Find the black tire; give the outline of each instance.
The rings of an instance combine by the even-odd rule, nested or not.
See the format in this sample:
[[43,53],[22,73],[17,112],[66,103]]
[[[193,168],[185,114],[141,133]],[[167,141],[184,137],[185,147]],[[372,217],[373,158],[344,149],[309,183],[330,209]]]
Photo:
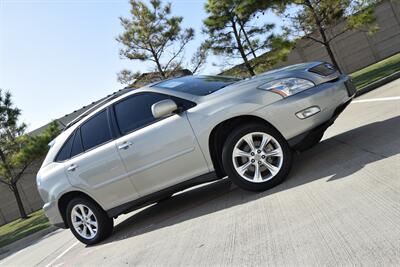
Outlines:
[[[71,231],[78,240],[85,244],[89,245],[93,245],[98,243],[110,236],[113,230],[113,218],[109,218],[104,210],[96,203],[86,198],[78,197],[73,199],[68,203],[66,215],[67,222],[69,227]],[[93,213],[96,216],[98,227],[96,235],[90,239],[85,238],[80,235],[73,226],[72,222],[71,215],[73,208],[77,205],[84,205],[88,207]]]
[[[272,127],[266,125],[253,123],[241,126],[235,129],[228,137],[223,147],[222,156],[223,165],[226,173],[236,185],[243,189],[251,191],[263,191],[271,188],[282,182],[289,174],[292,164],[292,152],[288,144],[288,143],[282,135]],[[251,182],[243,178],[235,169],[232,157],[234,147],[239,140],[244,136],[253,132],[264,132],[275,138],[281,147],[283,155],[283,160],[281,168],[275,176],[269,180],[259,183]]]

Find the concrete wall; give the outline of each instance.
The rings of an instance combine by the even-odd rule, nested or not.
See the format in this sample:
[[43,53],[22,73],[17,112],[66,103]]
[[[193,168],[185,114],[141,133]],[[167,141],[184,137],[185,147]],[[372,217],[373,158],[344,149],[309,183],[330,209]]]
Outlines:
[[[28,168],[24,176],[19,180],[18,186],[20,190],[20,194],[26,210],[28,214],[39,209],[43,206],[43,203],[38,192],[36,188],[36,174],[41,164],[41,161],[38,161]],[[0,184],[0,225],[1,225],[19,218],[19,212],[18,207],[15,200],[14,195],[6,185]]]
[[[400,1],[392,0],[381,1],[375,10],[376,22],[379,28],[378,32],[371,36],[364,32],[360,31],[350,31],[336,38],[332,43],[333,51],[342,70],[346,73],[351,73],[395,54],[400,52]],[[322,45],[308,39],[302,39],[297,42],[295,49],[289,55],[287,61],[280,63],[279,66],[284,66],[309,61],[319,60],[330,61],[326,51]],[[335,29],[335,32],[340,32],[340,29],[343,28],[343,24],[338,24]]]

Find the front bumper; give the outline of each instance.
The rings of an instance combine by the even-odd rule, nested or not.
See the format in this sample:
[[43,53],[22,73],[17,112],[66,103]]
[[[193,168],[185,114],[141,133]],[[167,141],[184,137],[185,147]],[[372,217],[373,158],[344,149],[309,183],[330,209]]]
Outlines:
[[348,79],[344,82],[344,83],[348,92],[348,94],[350,97],[354,97],[356,93],[357,90],[354,84],[350,78]]
[[65,229],[67,228],[65,223],[59,211],[58,206],[56,202],[48,202],[50,203],[45,203],[43,207],[43,210],[48,219],[49,219],[50,223],[57,227]]
[[[336,119],[352,101],[352,98],[346,102],[338,107],[336,109],[333,115],[329,120],[309,131],[292,138],[288,141],[289,145],[295,150],[300,151],[304,150],[304,145],[302,144],[308,144],[308,141],[313,141],[315,136],[319,136],[320,132],[324,132],[333,124]],[[308,147],[308,145],[305,146]]]
[[[337,109],[350,101],[355,96],[355,89],[348,76],[343,75],[333,81],[321,84],[297,94],[283,99],[256,111],[256,115],[264,118],[269,122],[284,136],[286,140],[293,140],[293,138],[300,136],[331,120],[337,112]],[[300,119],[294,114],[315,105],[320,108],[320,112],[305,119]]]

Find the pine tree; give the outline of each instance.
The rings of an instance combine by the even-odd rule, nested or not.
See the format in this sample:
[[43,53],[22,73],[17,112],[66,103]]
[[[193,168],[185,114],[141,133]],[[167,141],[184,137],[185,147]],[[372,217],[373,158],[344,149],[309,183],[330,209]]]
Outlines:
[[[120,18],[124,31],[116,40],[125,46],[120,51],[121,56],[131,60],[150,61],[154,63],[155,67],[155,71],[159,73],[161,78],[167,78],[174,75],[175,71],[182,68],[183,60],[183,54],[186,46],[194,37],[194,30],[191,28],[181,29],[182,17],[171,15],[171,3],[164,4],[159,0],[151,0],[149,7],[144,1],[138,0],[131,0],[131,18]],[[127,83],[132,82],[125,79],[134,79],[137,75],[125,70],[119,74],[119,80]]]
[[266,23],[262,25],[256,25],[252,22],[256,18],[256,14],[269,8],[273,1],[260,1],[220,0],[208,0],[205,6],[206,11],[208,15],[204,22],[205,28],[205,32],[209,36],[207,42],[209,47],[214,53],[226,56],[231,58],[239,56],[243,61],[243,63],[251,76],[255,75],[255,64],[257,61],[250,62],[250,60],[258,57],[257,53],[264,52],[269,49],[275,49],[274,44],[277,44],[276,40],[278,37],[271,33],[275,26],[274,24]]
[[39,159],[45,155],[48,149],[48,143],[59,134],[58,125],[56,122],[51,123],[47,129],[42,133],[36,136],[25,135],[26,125],[18,122],[21,110],[13,106],[11,92],[0,90],[0,182],[8,187],[13,193],[18,206],[21,218],[25,219],[27,216],[19,191],[17,184],[20,179],[33,162]]
[[[366,31],[373,34],[377,29],[375,24],[374,9],[374,5],[376,1],[370,0],[293,0],[289,1],[282,1],[278,11],[292,22],[291,28],[291,32],[309,39],[324,46],[332,62],[340,71],[340,67],[332,50],[332,41],[347,32],[356,29]],[[341,22],[345,22],[343,28],[338,31],[335,26]],[[295,14],[289,9],[292,7],[297,8]]]

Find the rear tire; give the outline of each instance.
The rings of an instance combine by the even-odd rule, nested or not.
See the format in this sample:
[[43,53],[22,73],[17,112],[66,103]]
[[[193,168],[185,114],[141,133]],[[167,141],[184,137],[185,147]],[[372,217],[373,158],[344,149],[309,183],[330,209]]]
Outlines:
[[79,197],[73,199],[68,203],[66,216],[69,227],[71,231],[78,240],[85,244],[89,245],[93,245],[98,243],[110,236],[113,230],[113,219],[108,217],[105,211],[96,203],[88,199]]
[[222,160],[225,171],[235,184],[241,188],[251,191],[264,191],[277,185],[283,181],[289,174],[292,163],[292,152],[287,142],[281,134],[273,128],[262,124],[248,124],[236,128],[228,137],[224,145],[222,153]]

